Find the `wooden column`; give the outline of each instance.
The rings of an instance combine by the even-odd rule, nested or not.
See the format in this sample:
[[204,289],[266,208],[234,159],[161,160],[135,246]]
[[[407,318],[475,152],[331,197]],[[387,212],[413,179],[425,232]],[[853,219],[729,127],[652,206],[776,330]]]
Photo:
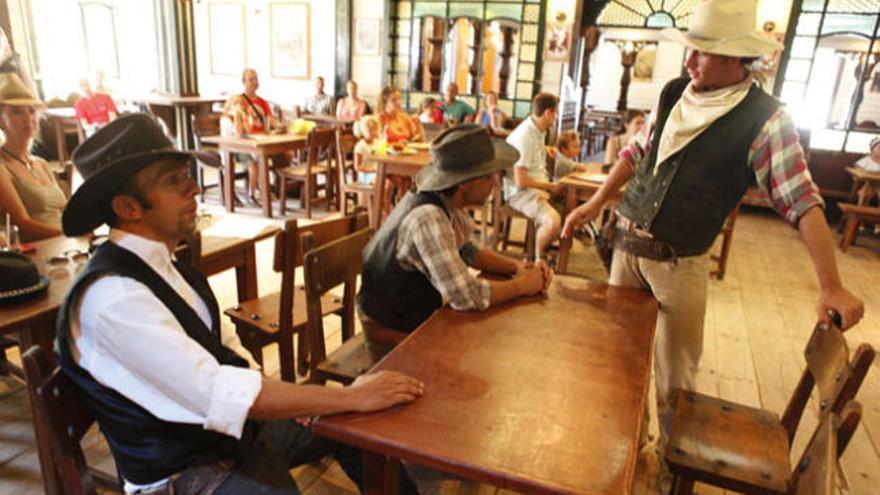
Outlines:
[[637,49],[632,51],[622,51],[621,63],[623,67],[623,72],[620,84],[620,96],[618,101],[617,110],[621,112],[625,111],[627,108],[628,92],[631,81],[631,75],[632,67],[634,64],[638,53]]
[[178,76],[181,96],[198,96],[197,71],[195,53],[194,18],[192,0],[177,0],[174,5],[176,51],[178,59]]
[[336,46],[335,95],[338,100],[344,92],[347,81],[351,79],[352,69],[351,63],[352,57],[352,39],[351,35],[352,25],[352,0],[336,0]]
[[471,39],[471,44],[469,48],[471,52],[472,58],[469,69],[470,77],[470,94],[478,96],[480,83],[478,76],[480,63],[480,47],[482,36],[482,24],[470,18],[468,21],[472,28],[473,33]]
[[500,53],[501,63],[499,71],[499,86],[498,97],[502,99],[508,98],[508,90],[510,75],[510,60],[513,54],[512,50],[513,46],[513,37],[514,27],[501,25],[501,31],[503,40],[502,45],[502,49]]
[[601,32],[598,27],[594,25],[590,25],[583,28],[582,33],[582,38],[584,45],[583,56],[581,64],[582,69],[580,82],[581,92],[581,97],[580,108],[583,109],[586,107],[587,94],[590,81],[590,76],[589,62],[592,54],[597,48]]
[[442,71],[442,56],[445,33],[443,20],[432,16],[432,31],[429,40],[431,47],[430,59],[429,64],[430,83],[429,92],[439,92],[440,90]]

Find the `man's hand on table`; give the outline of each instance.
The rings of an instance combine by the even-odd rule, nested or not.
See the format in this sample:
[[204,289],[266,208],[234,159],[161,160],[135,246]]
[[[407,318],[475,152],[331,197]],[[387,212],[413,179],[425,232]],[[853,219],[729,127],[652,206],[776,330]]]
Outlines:
[[352,410],[358,412],[372,412],[388,408],[393,406],[412,402],[422,395],[424,391],[423,383],[402,373],[391,371],[382,371],[359,376],[347,390],[352,397]]

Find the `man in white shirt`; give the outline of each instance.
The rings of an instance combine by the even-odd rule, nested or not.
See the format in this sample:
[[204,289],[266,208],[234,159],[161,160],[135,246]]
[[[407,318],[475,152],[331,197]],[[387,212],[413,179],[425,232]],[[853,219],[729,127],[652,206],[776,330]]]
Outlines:
[[218,306],[205,277],[173,259],[174,248],[195,229],[197,185],[188,173],[190,154],[176,151],[153,119],[141,113],[119,118],[99,130],[75,151],[72,158],[85,181],[69,201],[61,222],[67,236],[85,235],[104,222],[111,226],[109,241],[99,247],[72,287],[59,314],[57,352],[63,372],[81,389],[107,438],[128,493],[154,494],[299,493],[288,471],[292,466],[333,454],[356,483],[361,479],[359,456],[356,450],[314,437],[308,429],[290,419],[352,411],[372,411],[415,400],[422,392],[422,384],[400,373],[371,373],[345,389],[298,385],[269,379],[249,368],[246,360],[220,343]]
[[316,94],[306,97],[303,107],[304,112],[308,114],[323,115],[334,115],[334,98],[324,92],[324,88],[325,82],[323,77],[319,76],[314,80],[315,84]]
[[508,174],[505,178],[505,193],[508,205],[535,222],[537,228],[536,239],[536,256],[543,260],[550,245],[559,234],[561,226],[560,214],[551,203],[550,199],[563,193],[561,184],[551,182],[547,170],[547,155],[555,159],[557,149],[545,146],[547,131],[556,123],[559,99],[554,95],[547,93],[540,93],[532,100],[532,114],[516,127],[507,138],[507,142],[516,148],[520,154],[520,160],[513,165],[512,177]]

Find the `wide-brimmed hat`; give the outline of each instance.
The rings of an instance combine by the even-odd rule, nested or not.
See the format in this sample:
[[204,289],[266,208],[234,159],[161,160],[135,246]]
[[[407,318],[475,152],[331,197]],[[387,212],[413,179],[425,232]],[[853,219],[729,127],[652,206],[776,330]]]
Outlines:
[[16,73],[0,73],[0,105],[28,106],[39,107],[46,106],[31,91],[22,81]]
[[781,44],[756,32],[756,2],[745,0],[704,0],[696,6],[689,19],[689,27],[686,33],[674,28],[663,29],[662,34],[665,39],[681,43],[690,48],[712,54],[748,58],[755,58],[772,53],[783,48]]
[[417,174],[415,181],[418,191],[440,191],[475,178],[498,172],[511,167],[519,158],[519,152],[513,147],[502,140],[492,138],[486,128],[472,124],[463,124],[443,131],[433,140],[430,149],[433,162]]
[[35,297],[43,293],[49,287],[49,278],[39,273],[33,261],[26,256],[13,252],[5,251],[0,253],[0,304],[19,302]]
[[62,215],[62,227],[66,236],[76,236],[86,234],[107,221],[110,212],[110,201],[128,179],[152,163],[165,159],[188,161],[194,157],[193,153],[176,150],[155,119],[147,114],[138,113],[119,117],[98,130],[75,149],[71,157],[84,182],[71,197]]

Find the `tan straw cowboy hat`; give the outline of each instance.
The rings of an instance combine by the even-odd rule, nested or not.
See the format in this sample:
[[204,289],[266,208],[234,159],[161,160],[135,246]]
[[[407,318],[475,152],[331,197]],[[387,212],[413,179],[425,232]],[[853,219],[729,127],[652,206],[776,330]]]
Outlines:
[[692,49],[712,54],[735,57],[754,58],[772,53],[783,48],[781,44],[764,36],[756,31],[756,0],[704,0],[696,6],[689,20],[689,28],[686,33],[674,28],[669,28],[662,31],[663,37],[670,41],[678,42]]
[[28,106],[37,107],[41,107],[45,106],[30,90],[15,73],[0,73],[0,105]]

